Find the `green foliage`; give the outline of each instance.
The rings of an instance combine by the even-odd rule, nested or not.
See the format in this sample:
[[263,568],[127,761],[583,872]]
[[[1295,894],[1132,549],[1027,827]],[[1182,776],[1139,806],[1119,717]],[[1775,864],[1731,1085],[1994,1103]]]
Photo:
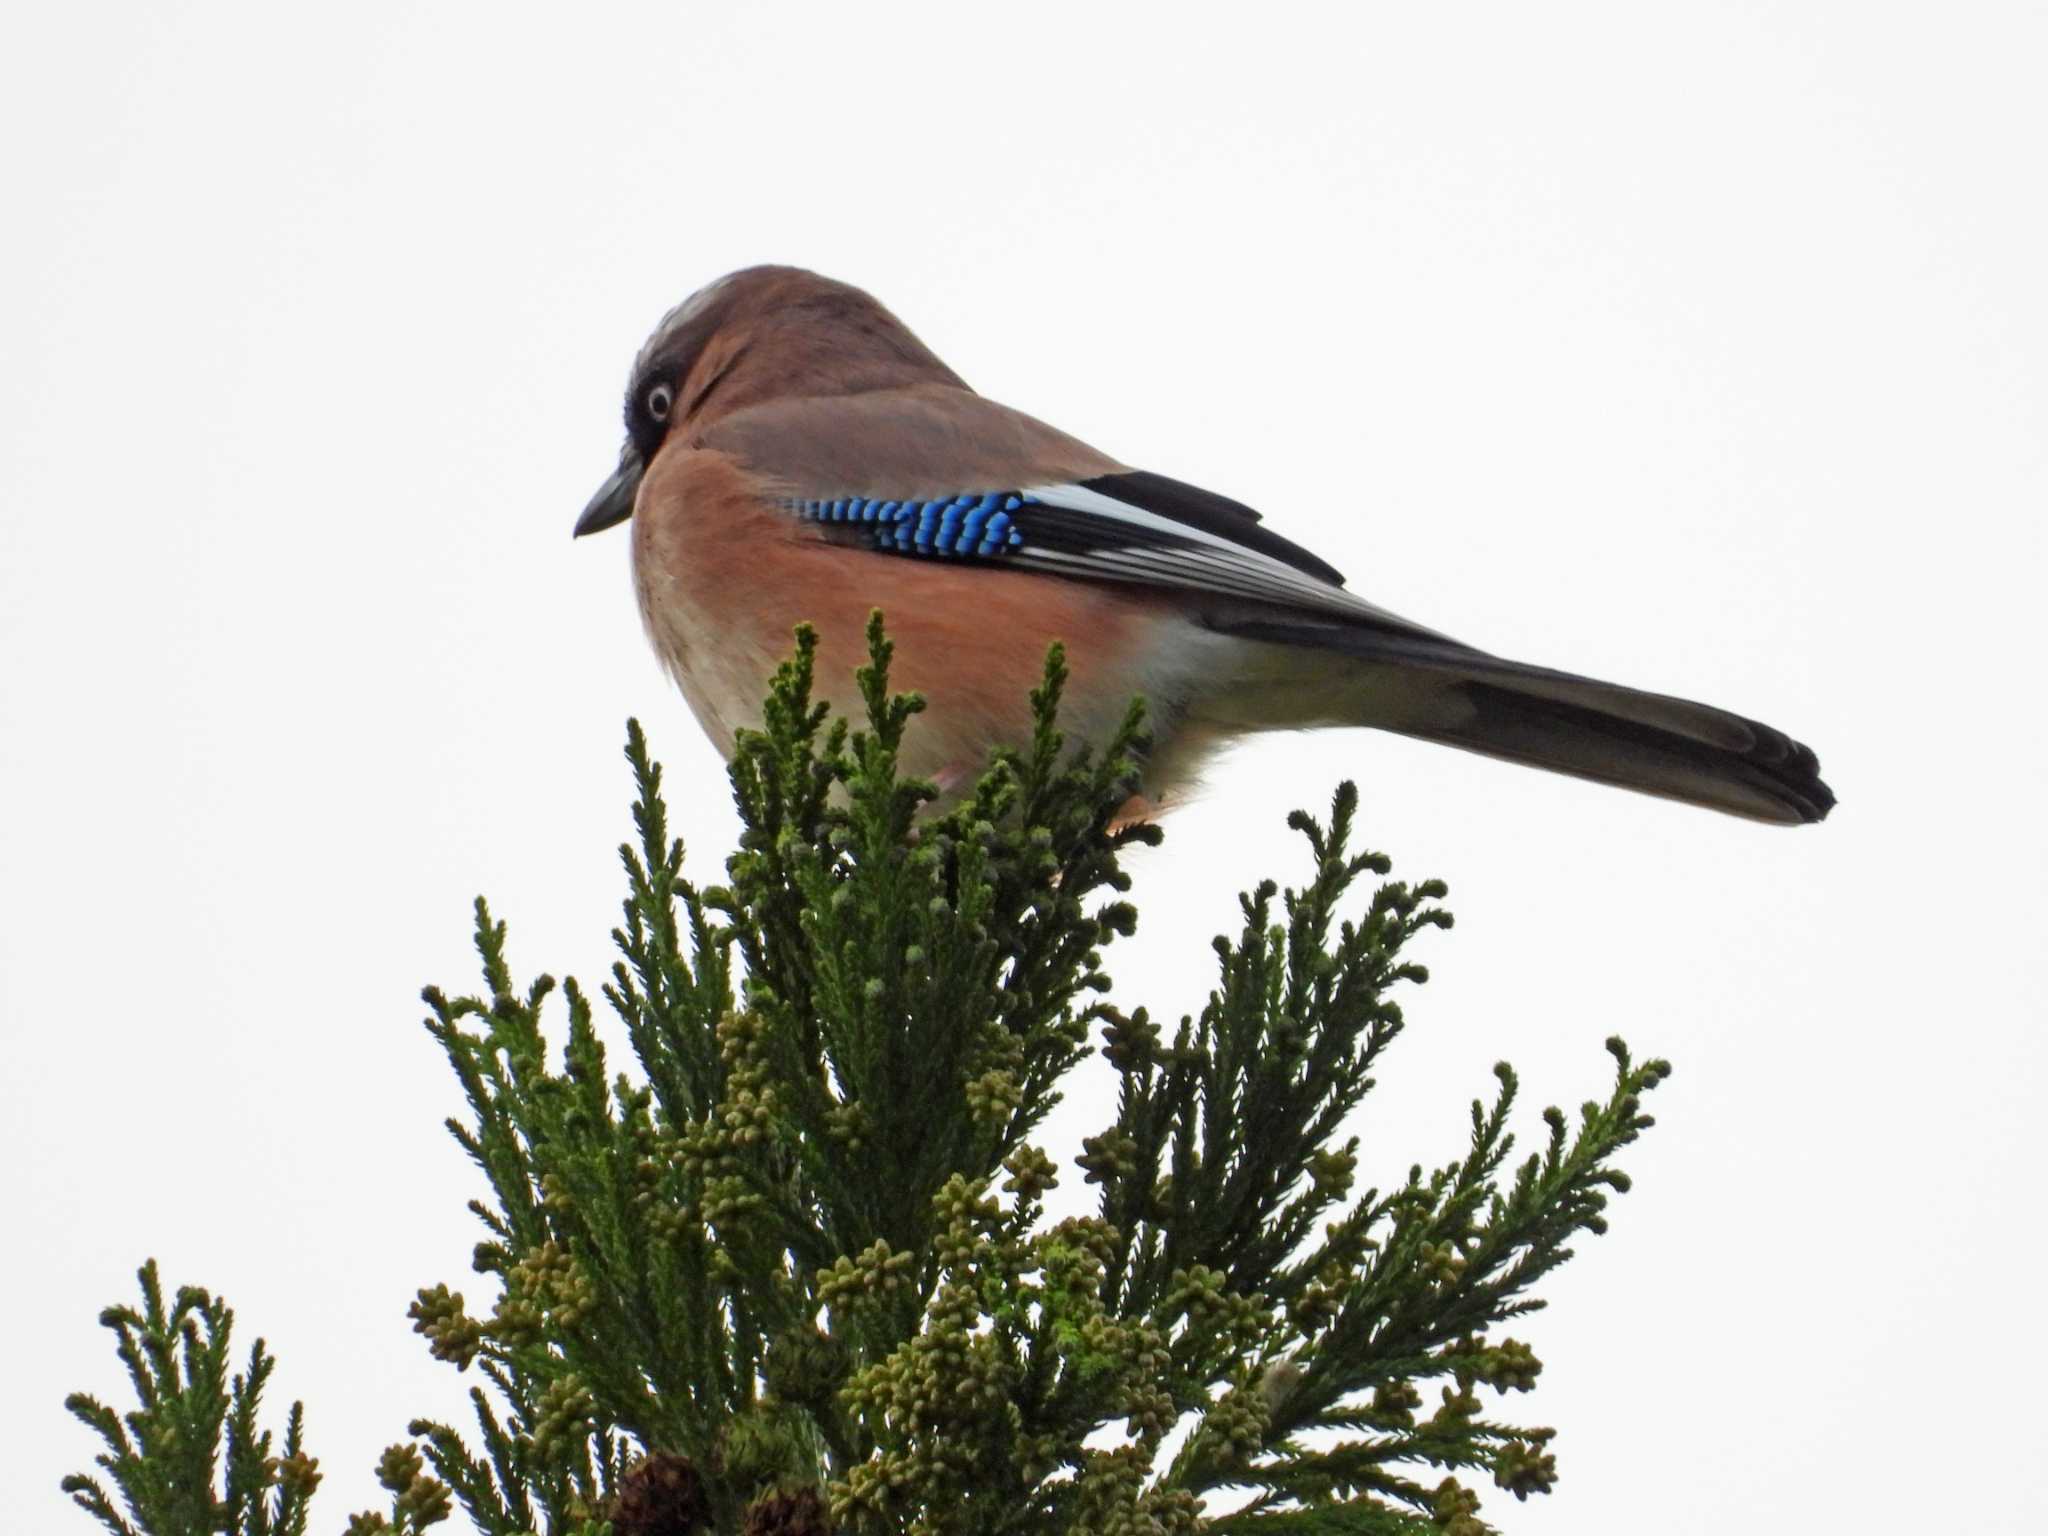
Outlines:
[[[736,1530],[771,1498],[816,1488],[845,1531],[1483,1531],[1461,1471],[1523,1496],[1552,1484],[1551,1432],[1487,1418],[1478,1391],[1528,1391],[1541,1365],[1498,1327],[1541,1304],[1527,1293],[1627,1183],[1610,1159],[1650,1123],[1638,1101],[1669,1069],[1633,1063],[1617,1040],[1615,1087],[1572,1128],[1553,1110],[1545,1150],[1511,1168],[1514,1077],[1504,1065],[1459,1160],[1353,1197],[1357,1140],[1338,1140],[1405,1021],[1393,992],[1425,977],[1403,950],[1423,928],[1448,926],[1438,884],[1381,883],[1347,920],[1354,884],[1389,862],[1351,849],[1356,793],[1340,789],[1327,824],[1296,814],[1311,869],[1301,889],[1250,893],[1208,1007],[1173,1033],[1105,1002],[1101,947],[1134,926],[1117,855],[1156,831],[1117,824],[1143,743],[1135,710],[1113,741],[1066,757],[1054,721],[1065,669],[1051,657],[1033,738],[949,809],[896,765],[920,702],[887,691],[888,643],[874,628],[857,730],[814,700],[810,637],[777,678],[761,732],[742,735],[731,774],[746,830],[723,887],[689,884],[640,730],[629,729],[639,845],[622,849],[629,889],[607,1001],[622,1021],[641,1073],[610,1075],[586,996],[570,983],[562,1068],[550,1068],[540,1018],[552,981],[514,991],[502,925],[477,908],[487,996],[428,999],[474,1116],[450,1126],[492,1185],[476,1267],[499,1282],[494,1311],[475,1318],[443,1286],[422,1292],[413,1315],[438,1356],[485,1371],[479,1457],[450,1425],[420,1424],[428,1454],[484,1531],[569,1530],[603,1510],[630,1457],[654,1451],[689,1464],[711,1530]],[[1120,1085],[1117,1113],[1075,1161],[1098,1195],[1095,1215],[1050,1222],[1043,1204],[1062,1170],[1031,1138],[1097,1027]],[[1224,1489],[1244,1507],[1204,1517]]]
[[229,1378],[232,1311],[197,1288],[180,1288],[168,1310],[153,1259],[138,1272],[144,1306],[107,1308],[99,1320],[117,1335],[119,1355],[141,1406],[122,1416],[83,1392],[66,1398],[66,1408],[97,1433],[107,1448],[94,1459],[120,1493],[120,1508],[100,1481],[84,1473],[67,1476],[61,1487],[117,1536],[190,1536],[223,1531],[236,1536],[301,1536],[306,1527],[308,1501],[320,1478],[316,1460],[303,1453],[303,1407],[295,1402],[289,1413],[281,1455],[272,1455],[272,1436],[256,1427],[261,1395],[275,1363],[260,1339],[251,1347],[246,1370]]
[[839,1399],[850,1376],[915,1336],[933,1291],[942,1194],[961,1178],[988,1180],[1045,1115],[1104,1007],[1100,945],[1134,925],[1117,851],[1158,837],[1151,827],[1109,827],[1129,791],[1139,714],[1101,751],[1064,752],[1053,722],[1065,671],[1056,657],[1036,698],[1040,725],[1026,751],[1005,754],[959,806],[920,818],[937,788],[897,773],[897,754],[919,702],[887,692],[888,644],[876,627],[870,664],[858,675],[867,725],[856,732],[813,699],[809,635],[777,679],[762,732],[742,736],[731,775],[746,828],[724,885],[700,891],[684,879],[644,737],[630,727],[639,844],[621,849],[629,887],[607,1001],[621,1018],[645,1077],[610,1076],[587,996],[570,982],[562,1070],[550,1070],[539,1020],[552,980],[515,992],[499,925],[479,902],[477,931],[488,995],[452,1000],[430,990],[431,1029],[455,1065],[474,1118],[450,1128],[491,1182],[476,1266],[501,1284],[494,1312],[474,1319],[444,1286],[421,1292],[413,1317],[437,1356],[482,1369],[495,1393],[474,1396],[485,1455],[470,1452],[452,1425],[416,1424],[434,1464],[486,1532],[565,1528],[596,1513],[621,1473],[619,1443],[681,1455],[702,1470],[712,1518],[729,1528],[759,1498],[875,1455],[875,1427]]
[[[1108,1003],[1103,947],[1135,926],[1119,855],[1158,831],[1120,821],[1144,746],[1137,707],[1110,741],[1068,753],[1054,722],[1066,672],[1056,650],[1036,695],[1034,736],[952,804],[897,765],[921,702],[888,691],[890,646],[874,622],[856,727],[814,699],[810,634],[776,678],[760,732],[741,733],[730,775],[745,829],[722,886],[687,882],[644,736],[631,724],[626,749],[638,791],[617,962],[603,991],[637,1066],[611,1067],[589,995],[565,983],[561,1050],[543,1032],[555,982],[515,983],[503,925],[477,902],[480,994],[424,994],[468,1106],[448,1127],[485,1176],[475,1268],[490,1285],[485,1308],[442,1283],[420,1290],[410,1313],[433,1356],[476,1375],[473,1427],[419,1420],[378,1466],[391,1511],[354,1517],[350,1536],[415,1536],[459,1505],[487,1536],[887,1533],[1482,1533],[1475,1480],[1526,1497],[1553,1484],[1552,1430],[1498,1421],[1480,1395],[1530,1391],[1542,1365],[1502,1327],[1542,1304],[1530,1292],[1628,1184],[1612,1158],[1651,1123],[1639,1101],[1669,1070],[1612,1042],[1614,1086],[1514,1163],[1512,1070],[1473,1111],[1462,1156],[1358,1193],[1357,1117],[1404,1019],[1396,993],[1427,978],[1405,951],[1422,930],[1449,926],[1439,883],[1392,883],[1384,856],[1352,851],[1357,794],[1340,788],[1326,821],[1294,815],[1309,861],[1303,885],[1244,895],[1239,933],[1214,941],[1220,979],[1205,1008],[1172,1030]],[[1032,1139],[1096,1038],[1118,1083],[1115,1111],[1065,1168]],[[1093,1210],[1054,1220],[1046,1197],[1077,1174]],[[236,1531],[299,1530],[303,1501]],[[153,1440],[115,1474],[167,1455]],[[165,1395],[138,1374],[145,1406]]]

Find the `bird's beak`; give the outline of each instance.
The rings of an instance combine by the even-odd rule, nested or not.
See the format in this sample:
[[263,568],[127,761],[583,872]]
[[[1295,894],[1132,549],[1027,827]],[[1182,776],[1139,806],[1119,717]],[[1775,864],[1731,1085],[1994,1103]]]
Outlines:
[[618,467],[587,504],[575,526],[573,536],[579,537],[615,526],[631,517],[645,467],[638,451],[630,441],[622,448]]

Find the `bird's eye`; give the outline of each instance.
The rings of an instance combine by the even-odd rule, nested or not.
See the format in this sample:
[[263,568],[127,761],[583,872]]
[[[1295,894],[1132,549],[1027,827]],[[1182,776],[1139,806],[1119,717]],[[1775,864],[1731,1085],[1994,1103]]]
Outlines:
[[670,384],[662,382],[652,386],[645,395],[645,407],[648,415],[655,423],[665,423],[674,405],[674,391]]

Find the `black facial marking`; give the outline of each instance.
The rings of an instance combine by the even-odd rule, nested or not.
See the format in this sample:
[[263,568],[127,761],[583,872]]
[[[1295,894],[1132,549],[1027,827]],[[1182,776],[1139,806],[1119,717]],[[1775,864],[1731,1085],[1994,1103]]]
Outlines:
[[[625,422],[628,434],[644,460],[649,462],[664,440],[669,424],[677,418],[674,403],[675,381],[663,371],[654,371],[635,379],[625,401]],[[656,420],[649,405],[649,396],[658,385],[665,385],[669,390],[671,403],[665,420]]]

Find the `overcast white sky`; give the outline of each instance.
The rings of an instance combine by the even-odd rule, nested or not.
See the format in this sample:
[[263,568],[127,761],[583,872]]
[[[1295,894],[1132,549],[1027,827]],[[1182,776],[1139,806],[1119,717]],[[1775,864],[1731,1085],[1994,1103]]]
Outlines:
[[648,722],[699,879],[715,878],[734,833],[720,766],[644,649],[620,535],[571,545],[569,525],[617,451],[619,390],[642,335],[672,301],[739,264],[793,261],[870,287],[976,386],[1140,464],[1246,499],[1382,603],[1493,650],[1736,707],[1814,743],[1843,802],[1828,825],[1789,834],[1362,732],[1272,739],[1238,753],[1137,872],[1144,932],[1114,957],[1123,1002],[1196,1007],[1241,885],[1302,868],[1281,818],[1351,774],[1398,873],[1448,878],[1456,914],[1364,1130],[1374,1174],[1453,1155],[1495,1058],[1521,1066],[1534,1112],[1604,1088],[1608,1032],[1677,1062],[1609,1238],[1585,1246],[1527,1333],[1549,1365],[1526,1416],[1561,1428],[1557,1494],[1488,1508],[1510,1533],[2039,1530],[2048,1522],[2041,1341],[2044,862],[2041,519],[2048,510],[2048,232],[2042,200],[2048,30],[2035,6],[1853,4],[1086,7],[667,6],[526,15],[511,7],[64,6],[17,17],[0,52],[6,313],[0,373],[0,1137],[9,1190],[0,1504],[22,1530],[85,1531],[56,1488],[93,1450],[60,1398],[120,1386],[96,1309],[129,1296],[140,1259],[224,1292],[280,1355],[275,1404],[307,1399],[326,1530],[373,1501],[372,1460],[415,1413],[459,1414],[464,1379],[429,1361],[402,1314],[421,1283],[469,1289],[471,1172],[440,1126],[458,1094],[418,1023],[422,983],[470,987],[469,899],[491,895],[523,971],[603,972],[629,791],[618,749],[629,712]]

